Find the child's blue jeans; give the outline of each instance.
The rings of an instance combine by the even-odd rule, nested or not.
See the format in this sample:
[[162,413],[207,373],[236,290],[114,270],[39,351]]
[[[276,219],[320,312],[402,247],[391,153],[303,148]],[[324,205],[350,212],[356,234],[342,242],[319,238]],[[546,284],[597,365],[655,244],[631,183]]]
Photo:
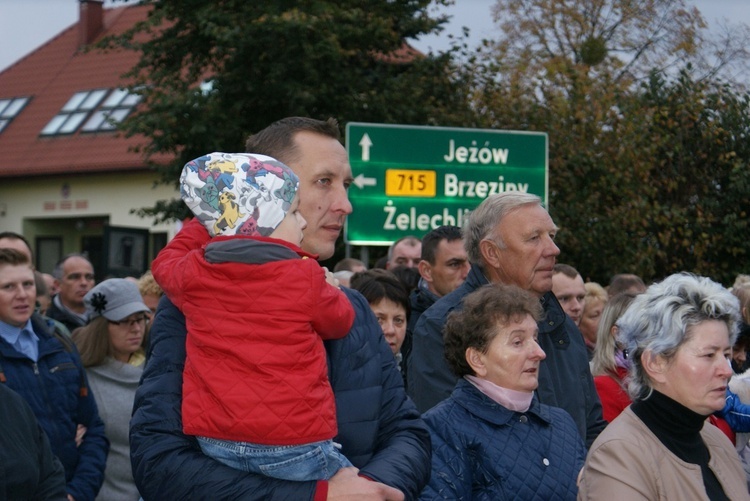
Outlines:
[[299,445],[281,446],[228,441],[204,437],[196,437],[203,452],[207,455],[228,466],[239,470],[256,473],[275,478],[296,481],[327,480],[341,468],[352,466],[348,459],[339,451],[337,445],[331,440]]

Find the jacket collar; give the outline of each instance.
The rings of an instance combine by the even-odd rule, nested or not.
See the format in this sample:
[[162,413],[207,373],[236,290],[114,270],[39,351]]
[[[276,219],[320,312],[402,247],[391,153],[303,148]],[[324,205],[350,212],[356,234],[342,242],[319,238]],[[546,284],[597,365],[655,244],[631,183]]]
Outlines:
[[[551,332],[566,322],[566,315],[560,304],[554,294],[550,291],[544,294],[540,300],[544,312],[542,320],[538,323],[540,335]],[[472,264],[471,269],[462,287],[466,287],[469,291],[473,291],[484,285],[490,283],[488,279],[483,272],[480,266]]]
[[317,255],[308,253],[295,245],[279,239],[268,237],[220,236],[214,238],[205,248],[205,260],[211,263],[236,262],[248,264],[263,264],[274,261],[302,258],[317,259]]
[[423,278],[419,278],[418,287],[414,289],[411,294],[413,296],[412,305],[419,305],[422,312],[423,311],[440,299],[436,294],[429,290],[428,284]]
[[[38,338],[38,359],[40,360],[44,356],[64,349],[63,345],[53,336],[52,331],[54,327],[54,323],[50,320],[36,313],[31,316],[32,329]],[[10,358],[26,358],[22,354],[4,340],[0,338],[0,354]]]
[[540,299],[544,312],[542,320],[538,321],[539,334],[544,334],[552,332],[565,322],[567,317],[559,302],[553,293],[549,291]]
[[490,283],[488,279],[485,275],[481,267],[476,264],[472,264],[469,273],[466,278],[463,285],[468,286],[472,291],[482,286]]
[[535,394],[528,412],[523,413],[511,411],[495,402],[481,392],[464,378],[458,380],[452,396],[454,401],[471,413],[484,420],[496,425],[507,425],[512,420],[518,419],[520,415],[532,416],[537,419],[546,424],[551,424],[551,418],[549,408],[541,406]]

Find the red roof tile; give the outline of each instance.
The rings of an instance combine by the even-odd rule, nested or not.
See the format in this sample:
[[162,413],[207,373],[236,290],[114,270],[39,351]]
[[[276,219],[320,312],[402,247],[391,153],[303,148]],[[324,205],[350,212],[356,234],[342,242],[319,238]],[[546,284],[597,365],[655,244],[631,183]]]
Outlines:
[[[66,173],[85,173],[145,169],[141,154],[128,151],[131,146],[145,142],[144,138],[126,138],[115,132],[76,133],[71,135],[40,136],[40,132],[76,92],[101,88],[110,89],[123,86],[125,82],[119,77],[138,62],[139,54],[132,51],[79,51],[79,23],[76,23],[27,56],[0,73],[0,99],[31,96],[31,100],[26,106],[0,134],[0,177],[11,177]],[[97,39],[106,34],[120,33],[146,18],[149,6],[126,6],[102,11],[104,31]]]

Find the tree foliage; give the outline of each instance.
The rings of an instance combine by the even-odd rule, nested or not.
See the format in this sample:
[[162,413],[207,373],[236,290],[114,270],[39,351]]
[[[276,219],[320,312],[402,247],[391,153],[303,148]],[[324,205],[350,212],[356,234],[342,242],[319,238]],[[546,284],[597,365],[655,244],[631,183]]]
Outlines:
[[738,95],[727,85],[712,86],[704,82],[693,82],[684,71],[672,84],[668,84],[656,74],[645,88],[640,100],[650,116],[648,133],[653,140],[655,160],[651,182],[661,188],[655,197],[661,207],[644,228],[642,235],[652,249],[654,270],[659,276],[685,269],[715,277],[731,285],[736,274],[743,270],[749,252],[747,239],[750,186],[750,149],[747,144],[750,127],[749,95]]
[[[154,0],[148,20],[121,36],[105,40],[102,45],[126,47],[141,51],[142,59],[127,75],[144,98],[142,111],[124,121],[123,128],[129,134],[142,134],[151,139],[144,152],[149,158],[162,153],[176,156],[175,162],[160,168],[164,182],[177,183],[179,171],[186,161],[211,151],[242,151],[247,135],[284,116],[336,117],[342,124],[351,121],[429,124],[465,123],[470,110],[460,77],[453,69],[450,54],[424,56],[403,45],[406,39],[435,31],[446,20],[442,17],[432,18],[427,11],[430,0],[364,2],[360,0],[322,0],[257,2],[238,0],[207,2],[203,0]],[[145,211],[168,218],[181,215],[182,204],[164,201]]]
[[[210,151],[242,150],[245,136],[284,116],[336,117],[340,120],[544,131],[549,134],[550,182],[550,211],[559,227],[560,260],[576,266],[586,278],[606,283],[615,272],[634,272],[649,281],[683,269],[711,276],[728,284],[743,268],[750,251],[747,241],[750,188],[750,100],[732,78],[742,74],[747,61],[748,29],[743,26],[728,28],[718,37],[708,34],[701,14],[681,0],[497,0],[498,37],[473,55],[458,43],[447,53],[399,58],[405,39],[436,30],[444,20],[428,16],[429,0],[363,2],[359,0],[278,2],[155,0],[149,20],[122,36],[104,43],[139,49],[144,57],[129,74],[144,97],[144,110],[124,122],[126,133],[148,136],[147,156],[169,153],[177,159],[161,170],[165,182],[176,183],[183,162]],[[167,218],[178,216],[183,204],[162,200],[149,212]]]
[[742,25],[724,26],[722,34],[711,34],[698,8],[686,6],[686,0],[497,0],[492,12],[503,36],[490,43],[502,78],[521,79],[529,83],[538,78],[568,89],[582,73],[591,77],[604,76],[614,82],[622,82],[626,85],[647,78],[652,71],[666,71],[676,68],[684,68],[685,61],[691,61],[697,79],[719,74],[747,59],[750,34],[747,27]]
[[745,235],[747,231],[747,204],[741,203],[750,196],[750,151],[745,144],[750,127],[750,112],[747,95],[736,93],[730,86],[694,81],[687,70],[669,81],[657,73],[634,94],[619,97],[617,111],[596,137],[589,136],[588,144],[575,143],[575,152],[561,146],[555,149],[562,154],[553,163],[551,184],[553,188],[551,212],[565,230],[561,234],[562,261],[575,262],[582,272],[594,279],[606,282],[616,272],[630,271],[649,279],[657,279],[684,270],[706,275],[730,284],[743,268],[744,260],[750,252]]
[[[477,59],[473,93],[481,126],[548,132],[550,147],[550,212],[561,229],[558,241],[562,252],[559,260],[576,266],[586,278],[605,283],[617,272],[634,272],[651,281],[682,270],[705,274],[729,284],[742,269],[748,253],[746,200],[750,199],[750,152],[745,144],[750,118],[747,96],[738,87],[722,83],[713,72],[698,71],[694,65],[704,62],[696,42],[705,39],[702,17],[696,10],[685,10],[683,1],[551,0],[498,0],[495,12],[503,30],[500,40],[486,44],[490,50]],[[618,56],[624,46],[636,51],[627,60]]]

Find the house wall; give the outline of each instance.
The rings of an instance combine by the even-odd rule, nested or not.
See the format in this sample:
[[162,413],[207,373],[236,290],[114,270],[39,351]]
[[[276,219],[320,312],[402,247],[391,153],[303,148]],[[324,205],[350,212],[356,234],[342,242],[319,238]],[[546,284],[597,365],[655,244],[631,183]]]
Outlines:
[[155,226],[153,218],[142,218],[129,212],[133,209],[153,206],[157,200],[179,197],[177,190],[171,186],[160,185],[155,187],[156,174],[151,172],[119,173],[1,179],[0,184],[0,231],[13,231],[23,234],[31,243],[36,256],[36,264],[40,271],[50,272],[59,256],[73,252],[89,252],[97,261],[105,257],[96,255],[105,248],[102,242],[105,225],[144,230],[148,231],[148,252],[146,270],[154,256],[154,248],[162,245],[175,234],[178,227],[176,223],[162,223]]

